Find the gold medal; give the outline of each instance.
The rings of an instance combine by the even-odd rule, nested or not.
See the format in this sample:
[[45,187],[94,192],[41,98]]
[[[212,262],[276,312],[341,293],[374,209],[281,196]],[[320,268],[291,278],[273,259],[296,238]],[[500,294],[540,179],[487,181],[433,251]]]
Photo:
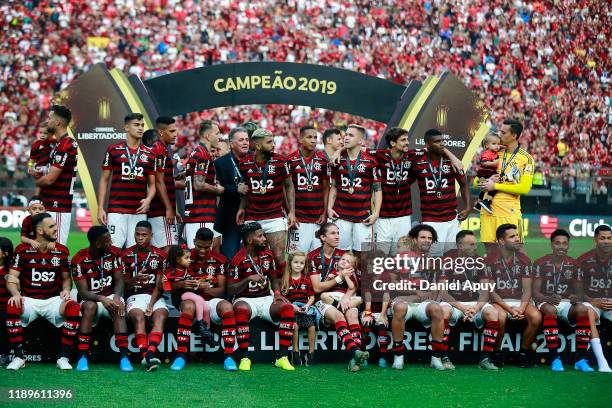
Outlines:
[[134,180],[136,177],[135,173],[129,173],[128,177],[130,180]]
[[261,187],[260,192],[261,195],[266,194],[266,187]]
[[351,194],[355,193],[354,192],[354,188],[353,187],[349,187],[348,189],[348,193]]
[[442,196],[442,194],[439,190],[436,194],[437,198],[441,198]]
[[313,191],[313,187],[312,185],[308,185],[307,187],[307,191]]

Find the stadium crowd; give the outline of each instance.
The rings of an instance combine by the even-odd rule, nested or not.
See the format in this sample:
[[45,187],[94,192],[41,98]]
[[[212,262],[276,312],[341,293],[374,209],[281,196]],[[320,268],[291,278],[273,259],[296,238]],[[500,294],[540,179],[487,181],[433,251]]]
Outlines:
[[[101,62],[145,79],[185,69],[230,62],[271,60],[331,65],[403,83],[448,71],[462,79],[491,109],[491,123],[499,123],[500,115],[519,118],[526,126],[520,143],[529,145],[537,166],[548,175],[550,166],[563,166],[565,179],[575,178],[582,172],[597,172],[610,161],[609,56],[608,40],[611,23],[606,2],[581,0],[577,1],[423,1],[401,2],[389,0],[343,2],[335,0],[244,1],[224,0],[127,0],[90,2],[83,0],[28,0],[3,2],[0,8],[3,20],[0,35],[3,46],[0,56],[0,152],[3,158],[2,178],[24,179],[28,152],[54,94],[93,64]],[[308,123],[317,123],[323,128],[356,122],[368,128],[368,143],[374,144],[381,135],[385,124],[353,118],[346,114],[308,107],[275,105],[271,106],[242,106],[189,114],[180,119],[178,143],[186,157],[197,141],[196,128],[203,118],[218,121],[223,134],[248,119],[276,134],[280,152],[287,153],[296,149],[297,128]]]

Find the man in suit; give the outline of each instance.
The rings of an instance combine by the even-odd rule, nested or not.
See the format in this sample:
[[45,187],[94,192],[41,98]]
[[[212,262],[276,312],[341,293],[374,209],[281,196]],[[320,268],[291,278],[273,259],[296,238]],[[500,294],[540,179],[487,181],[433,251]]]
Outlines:
[[214,229],[222,234],[221,252],[230,260],[240,247],[240,229],[236,223],[236,214],[239,208],[240,200],[241,195],[246,194],[248,188],[238,168],[240,159],[248,153],[249,149],[249,135],[247,129],[240,127],[236,127],[230,131],[229,137],[230,151],[229,153],[219,158],[214,162],[217,180],[224,188],[224,192],[221,196],[218,204]]

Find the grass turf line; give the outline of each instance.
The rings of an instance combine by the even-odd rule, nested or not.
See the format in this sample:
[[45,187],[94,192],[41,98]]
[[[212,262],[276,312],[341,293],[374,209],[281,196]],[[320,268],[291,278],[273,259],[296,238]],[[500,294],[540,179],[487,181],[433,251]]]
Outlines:
[[[550,242],[549,239],[541,237],[533,238],[527,237],[526,242],[526,249],[531,259],[534,260],[551,252]],[[570,245],[569,256],[575,258],[595,247],[592,238],[571,238]],[[68,243],[68,247],[72,256],[80,250],[89,246],[86,233],[80,232],[70,232]],[[15,246],[19,243],[20,234],[18,230],[5,230],[0,232],[0,236],[6,237],[12,241]],[[484,250],[481,248],[480,252],[484,253]]]
[[[5,396],[8,388],[51,389],[72,389],[75,397],[68,405],[81,406],[126,406],[155,405],[180,407],[185,406],[231,406],[252,407],[257,406],[336,407],[402,406],[417,405],[421,407],[458,406],[522,406],[537,407],[566,406],[571,403],[580,406],[609,406],[612,402],[612,375],[601,373],[588,374],[576,372],[568,365],[565,373],[553,373],[547,368],[522,369],[509,366],[498,372],[485,372],[472,365],[460,366],[453,372],[438,372],[421,365],[409,365],[402,371],[371,366],[358,373],[351,374],[340,364],[322,364],[312,368],[298,367],[295,372],[284,372],[267,364],[254,364],[251,372],[227,373],[219,365],[201,364],[188,365],[183,372],[171,372],[165,364],[158,372],[148,373],[135,366],[135,373],[121,373],[114,365],[97,365],[91,361],[89,373],[61,372],[51,364],[29,364],[26,368],[16,372],[0,371],[0,382]],[[15,406],[60,406],[52,402],[28,401]]]

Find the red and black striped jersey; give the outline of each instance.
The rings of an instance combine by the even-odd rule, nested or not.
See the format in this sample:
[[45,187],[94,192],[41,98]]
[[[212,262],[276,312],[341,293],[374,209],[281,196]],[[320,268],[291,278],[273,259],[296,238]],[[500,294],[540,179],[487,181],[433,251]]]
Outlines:
[[307,158],[302,156],[299,150],[297,150],[287,157],[287,161],[289,169],[295,189],[295,212],[298,222],[311,223],[315,223],[325,211],[324,204],[324,192],[322,183],[324,179],[329,180],[329,164],[323,153],[319,151],[314,152],[313,156]]
[[410,170],[415,158],[414,150],[410,150],[404,154],[397,160],[392,158],[391,149],[380,149],[369,152],[375,156],[378,163],[383,196],[383,200],[380,212],[380,218],[394,218],[411,215],[413,211],[411,199],[411,186],[414,181],[413,175]]
[[[245,180],[248,187],[248,191],[246,195],[246,220],[253,221],[284,217],[283,207],[284,201],[284,181],[290,174],[288,164],[285,157],[277,153],[273,153],[267,162],[257,163],[255,157],[255,153],[251,153],[240,160],[239,169]],[[265,183],[263,179],[264,169],[267,174]]]
[[[370,214],[371,209],[372,189],[373,184],[379,182],[378,165],[376,158],[367,152],[360,152],[358,158],[350,161],[350,166],[355,168],[354,172],[350,170],[347,165],[348,153],[343,151],[337,164],[332,166],[331,171],[331,178],[335,183],[337,191],[336,197],[333,208],[334,210],[342,220],[353,222],[361,222],[367,218]],[[350,180],[349,173],[354,174],[354,180]]]
[[124,278],[131,279],[138,275],[143,275],[147,277],[146,283],[142,286],[133,288],[126,292],[125,297],[138,294],[152,294],[155,287],[157,278],[162,275],[166,268],[166,253],[161,249],[151,246],[150,250],[143,252],[138,250],[138,246],[135,245],[124,250],[121,256],[124,268]]
[[[121,250],[115,247],[111,247],[101,258],[93,258],[90,252],[89,248],[82,249],[73,257],[71,265],[72,278],[76,281],[81,280],[86,280],[88,291],[101,296],[108,296],[114,293],[115,282],[114,275],[117,271],[123,276],[124,272],[124,268],[121,257]],[[78,295],[78,301],[83,300]]]
[[290,276],[289,277],[288,287],[287,292],[283,294],[291,303],[298,302],[307,303],[310,296],[314,296],[314,291],[309,277],[302,275],[296,279]]
[[[425,150],[415,151],[415,157],[412,169],[413,175],[418,182],[420,193],[421,211],[422,221],[433,222],[442,222],[454,220],[457,216],[457,200],[455,186],[456,179],[464,178],[464,176],[456,173],[449,160],[443,157],[441,158],[442,164],[439,160],[431,161]],[[432,167],[435,173],[435,178],[432,172]]]
[[465,302],[477,301],[479,298],[479,291],[472,291],[464,287],[466,282],[476,283],[487,282],[492,278],[488,275],[488,271],[484,262],[480,263],[476,262],[477,258],[460,256],[457,250],[453,249],[444,254],[442,261],[442,270],[437,278],[437,282],[447,281],[450,283],[448,292],[456,301]]
[[31,239],[35,239],[36,235],[33,229],[32,222],[32,217],[33,216],[29,215],[23,219],[22,224],[20,236],[28,238]]
[[215,217],[217,201],[217,196],[212,193],[196,190],[195,185],[195,176],[201,176],[205,177],[205,182],[212,185],[216,183],[216,171],[213,163],[214,160],[205,146],[199,143],[192,152],[186,164],[185,195],[185,214],[184,221],[187,223],[209,223],[215,221]]
[[415,251],[408,251],[400,252],[397,256],[403,260],[401,267],[397,269],[400,279],[407,282],[412,282],[415,286],[416,290],[420,290],[420,282],[423,281],[434,282],[441,273],[441,271],[439,267],[441,264],[435,257]]
[[0,312],[5,312],[6,310],[8,300],[11,296],[10,293],[6,287],[6,277],[8,274],[9,270],[2,265],[0,265]]
[[[172,155],[167,146],[158,140],[152,146],[151,150],[156,159],[156,172],[164,174],[163,175],[164,182],[168,197],[174,209],[176,208],[176,189],[173,174],[174,168],[172,159]],[[165,216],[166,209],[158,192],[151,203],[147,216],[150,218]]]
[[[202,280],[206,280],[211,286],[211,288],[219,288],[219,276],[226,276],[227,258],[222,254],[213,250],[209,250],[204,258],[199,257],[197,249],[195,248],[191,250],[191,263],[188,269],[188,273],[193,279]],[[212,299],[212,296],[205,292],[199,294],[206,300]]]
[[11,268],[19,272],[20,287],[22,296],[38,299],[47,299],[59,295],[62,290],[63,278],[64,273],[69,274],[69,251],[67,247],[56,242],[54,249],[50,249],[45,252],[41,252],[24,243],[17,246]]
[[72,211],[72,204],[74,184],[76,177],[78,154],[78,146],[76,141],[65,134],[57,143],[56,147],[51,152],[50,163],[50,167],[56,167],[62,171],[56,180],[52,185],[41,187],[39,194],[46,209],[53,212],[68,213]]
[[570,294],[576,294],[576,283],[579,279],[578,270],[578,266],[573,258],[565,255],[560,262],[556,264],[553,260],[552,254],[548,254],[536,260],[532,266],[532,277],[535,279],[542,278],[541,293],[549,296],[558,295],[565,299],[569,298]]
[[249,282],[248,287],[241,292],[235,294],[235,298],[245,297],[250,298],[263,297],[271,295],[271,279],[275,278],[278,274],[272,251],[268,248],[260,253],[257,259],[250,257],[245,247],[242,247],[234,256],[231,261],[228,274],[229,276],[229,284],[237,283],[252,275],[259,274],[264,280],[257,282]]
[[612,298],[612,256],[608,255],[607,259],[602,260],[597,257],[596,248],[578,257],[577,262],[579,269],[579,276],[583,283],[585,294],[592,298]]
[[[108,201],[108,213],[135,214],[137,210],[141,205],[140,201],[147,197],[148,175],[155,175],[155,157],[150,148],[142,144],[137,148],[129,148],[126,142],[121,142],[108,147],[102,167],[103,170],[110,170],[112,174],[110,190]],[[133,168],[132,168],[128,160],[132,160]]]
[[[324,256],[324,253],[321,248],[323,247],[312,250],[307,256],[310,263],[310,276],[318,275],[321,282],[327,281],[332,279],[338,274],[339,270],[338,264],[342,256],[346,251],[339,249],[335,249],[330,257]],[[335,287],[327,291],[341,291]],[[341,285],[345,285],[344,281]],[[346,286],[344,290],[346,292]]]
[[500,252],[485,259],[487,274],[495,285],[495,292],[503,299],[521,299],[523,291],[522,282],[522,278],[531,278],[531,261],[528,256],[520,252],[514,253],[513,257],[509,259],[504,259]]
[[57,145],[56,143],[51,141],[47,139],[48,140],[36,140],[32,145],[30,150],[30,154],[29,163],[34,166],[39,167],[46,167],[50,164],[51,158],[51,153]]

